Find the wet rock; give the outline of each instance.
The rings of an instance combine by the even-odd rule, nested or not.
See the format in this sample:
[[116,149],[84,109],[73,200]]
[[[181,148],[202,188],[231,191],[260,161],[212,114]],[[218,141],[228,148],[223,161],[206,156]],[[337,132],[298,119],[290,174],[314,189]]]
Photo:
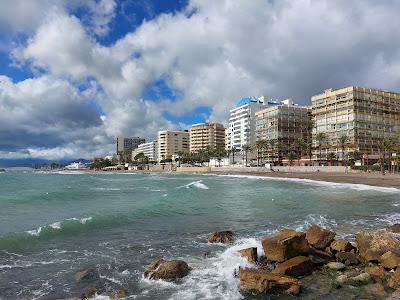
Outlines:
[[338,252],[349,252],[355,248],[350,242],[346,240],[341,239],[339,240],[335,240],[331,243],[330,248],[332,252],[332,253],[336,254]]
[[324,249],[330,245],[334,239],[336,233],[332,231],[323,228],[319,226],[314,224],[314,225],[310,226],[306,233],[306,238],[309,244],[318,249]]
[[357,259],[356,255],[350,252],[338,252],[336,255],[336,257],[338,261],[343,263],[347,266],[351,265],[355,265],[359,264],[359,260]]
[[386,227],[386,229],[394,233],[400,233],[400,224],[393,224],[393,225]]
[[240,283],[240,287],[242,292],[256,292],[262,294],[270,294],[274,293],[285,292],[295,294],[299,293],[300,287],[300,282],[296,279],[285,275],[275,274],[264,270],[254,269],[242,269],[242,267],[239,271]]
[[74,278],[77,283],[86,282],[95,280],[99,279],[99,275],[97,271],[94,269],[89,269],[81,271],[75,273]]
[[376,284],[371,284],[366,287],[366,289],[369,294],[377,296],[382,297],[386,296],[387,294],[383,285],[384,284],[378,283],[374,283]]
[[391,276],[388,282],[388,286],[394,289],[400,289],[400,268],[398,268]]
[[175,260],[167,261],[163,259],[157,259],[149,264],[146,268],[144,275],[147,278],[156,280],[161,279],[165,280],[170,281],[185,277],[189,272],[189,267],[185,261],[179,260]]
[[[387,269],[394,269],[400,265],[400,256],[393,252],[389,251],[385,253],[378,259],[383,267]],[[400,250],[399,248],[398,250]]]
[[228,243],[232,243],[235,239],[235,235],[233,231],[217,231],[219,232],[214,232],[209,235],[208,238],[208,242],[213,243],[223,243],[227,244]]
[[325,262],[325,264],[329,262],[334,261],[334,257],[333,254],[330,253],[323,250],[321,250],[310,247],[310,255],[315,256],[313,257],[318,257],[324,260]]
[[259,268],[264,270],[268,270],[271,271],[276,267],[277,263],[268,259],[264,256],[261,256],[257,264],[258,264]]
[[297,256],[279,264],[272,272],[273,273],[286,275],[294,277],[298,277],[311,274],[315,269],[315,266],[310,259],[310,258],[303,256]]
[[263,240],[262,245],[266,256],[270,260],[281,262],[294,257],[302,255],[307,255],[309,251],[309,246],[304,233],[289,229],[283,229],[274,236]]
[[240,250],[239,251],[240,256],[245,257],[248,261],[253,263],[257,262],[257,248],[255,247],[250,247],[252,248],[248,248]]
[[400,241],[387,231],[383,230],[369,231],[365,230],[360,232],[356,235],[356,242],[359,253],[361,258],[367,261],[378,261],[381,256],[385,253],[389,251],[396,252],[400,247]]
[[365,272],[369,273],[372,277],[376,278],[380,278],[380,279],[384,277],[385,275],[385,271],[383,267],[381,266],[370,266],[365,268]]
[[82,299],[90,299],[95,297],[97,292],[96,288],[92,287],[91,287],[87,289],[86,289],[83,295],[82,294]]
[[127,294],[126,290],[122,289],[118,289],[120,290],[110,291],[106,292],[101,295],[106,296],[110,298],[111,299],[117,299],[124,298],[128,295]]
[[356,285],[365,285],[369,284],[372,280],[372,278],[370,274],[368,273],[362,273],[357,276],[350,278],[351,282]]
[[341,270],[345,269],[346,266],[342,263],[338,262],[331,262],[326,265],[329,269],[336,270]]
[[320,257],[311,255],[310,258],[313,264],[318,267],[325,265],[327,262],[326,260]]

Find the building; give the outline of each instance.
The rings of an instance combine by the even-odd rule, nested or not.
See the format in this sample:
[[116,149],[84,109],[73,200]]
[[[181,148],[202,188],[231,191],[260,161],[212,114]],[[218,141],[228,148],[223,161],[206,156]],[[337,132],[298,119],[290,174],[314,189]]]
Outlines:
[[231,141],[230,132],[230,128],[228,127],[229,128],[225,128],[225,150],[230,150],[231,148]]
[[157,161],[158,159],[158,142],[156,141],[150,141],[152,142],[145,143],[138,145],[137,149],[133,150],[132,153],[132,159],[133,161],[137,154],[142,153],[147,157],[148,157],[149,161]]
[[[400,93],[392,92],[369,88],[351,86],[346,88],[334,89],[329,89],[322,93],[311,98],[312,104],[312,112],[315,125],[315,131],[313,137],[315,149],[314,156],[318,159],[320,150],[322,159],[326,159],[328,153],[334,152],[339,159],[343,158],[343,152],[346,153],[357,151],[364,155],[369,155],[371,158],[379,156],[379,142],[384,138],[393,137],[400,128]],[[347,140],[345,144],[340,141],[340,136],[346,136]],[[317,139],[317,135],[321,133],[324,139]],[[343,145],[345,151],[341,150]]]
[[[311,107],[294,105],[291,100],[287,99],[277,105],[269,106],[256,112],[256,136],[257,140],[265,140],[269,143],[267,151],[263,151],[263,157],[270,161],[280,161],[290,157],[299,159],[306,156],[310,153],[312,142],[312,124]],[[298,142],[302,139],[303,143]],[[308,149],[306,148],[308,144]]]
[[227,139],[229,142],[226,146],[227,150],[234,148],[241,150],[244,145],[249,144],[253,144],[255,141],[255,114],[258,110],[264,106],[264,97],[257,98],[253,97],[247,97],[240,100],[235,108],[230,110],[229,126],[228,127]]
[[225,147],[225,129],[223,125],[218,123],[205,123],[201,124],[196,124],[191,127],[189,131],[190,139],[190,146],[189,148],[190,152],[197,152],[208,147],[214,149],[218,147]]
[[117,153],[122,153],[126,154],[129,153],[129,155],[131,154],[132,150],[136,149],[140,144],[145,143],[145,139],[144,138],[136,137],[118,137],[117,140]]
[[159,131],[157,140],[158,144],[158,160],[160,161],[166,159],[170,159],[174,156],[178,155],[182,152],[189,152],[189,131],[165,131]]

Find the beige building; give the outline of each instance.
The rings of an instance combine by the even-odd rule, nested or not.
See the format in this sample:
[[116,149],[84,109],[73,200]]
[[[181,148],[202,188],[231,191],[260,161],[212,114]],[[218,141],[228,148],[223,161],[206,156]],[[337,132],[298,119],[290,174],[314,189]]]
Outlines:
[[158,160],[160,161],[166,159],[170,159],[174,156],[178,155],[178,153],[183,152],[189,152],[189,131],[169,131],[159,131],[157,140],[158,144]]
[[214,149],[218,147],[225,147],[225,129],[223,125],[218,123],[205,123],[201,124],[197,124],[192,126],[189,131],[190,137],[190,152],[197,152],[208,147]]
[[[256,112],[256,136],[257,140],[264,140],[268,142],[268,147],[267,151],[262,151],[265,153],[264,157],[269,161],[280,161],[283,159],[288,159],[290,152],[294,158],[304,157],[308,156],[306,146],[311,145],[312,127],[311,107],[294,105],[292,101],[286,101],[285,104],[270,106]],[[301,138],[303,145],[298,142]]]
[[[315,149],[315,158],[319,155],[320,146],[322,150],[322,159],[326,159],[327,153],[332,152],[336,154],[339,159],[342,157],[341,145],[339,141],[340,137],[344,135],[347,136],[348,140],[345,146],[345,153],[358,151],[362,154],[373,156],[379,155],[379,149],[378,145],[380,140],[394,136],[396,131],[400,130],[400,93],[386,91],[375,89],[352,86],[344,88],[336,89],[329,89],[321,94],[312,97],[312,112],[315,124],[315,131],[313,137]],[[315,137],[320,133],[325,134],[325,139],[319,144]]]

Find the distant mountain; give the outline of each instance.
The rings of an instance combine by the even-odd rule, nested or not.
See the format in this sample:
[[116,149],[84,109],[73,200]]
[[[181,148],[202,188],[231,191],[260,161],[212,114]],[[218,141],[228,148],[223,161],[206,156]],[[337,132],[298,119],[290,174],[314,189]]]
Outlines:
[[30,159],[0,159],[0,167],[32,167],[36,165],[40,165],[56,163],[56,164],[67,165],[74,162],[77,162],[88,163],[92,161],[85,159],[72,159],[58,160],[54,160],[36,159],[32,158]]

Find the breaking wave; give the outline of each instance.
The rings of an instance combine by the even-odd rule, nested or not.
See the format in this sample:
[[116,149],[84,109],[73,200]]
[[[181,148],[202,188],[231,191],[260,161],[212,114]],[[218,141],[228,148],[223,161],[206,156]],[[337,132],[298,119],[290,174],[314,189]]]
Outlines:
[[208,186],[206,186],[203,182],[202,184],[202,180],[197,180],[199,181],[194,181],[187,184],[183,186],[177,187],[180,188],[184,188],[182,187],[189,188],[193,186],[199,189],[209,189]]

